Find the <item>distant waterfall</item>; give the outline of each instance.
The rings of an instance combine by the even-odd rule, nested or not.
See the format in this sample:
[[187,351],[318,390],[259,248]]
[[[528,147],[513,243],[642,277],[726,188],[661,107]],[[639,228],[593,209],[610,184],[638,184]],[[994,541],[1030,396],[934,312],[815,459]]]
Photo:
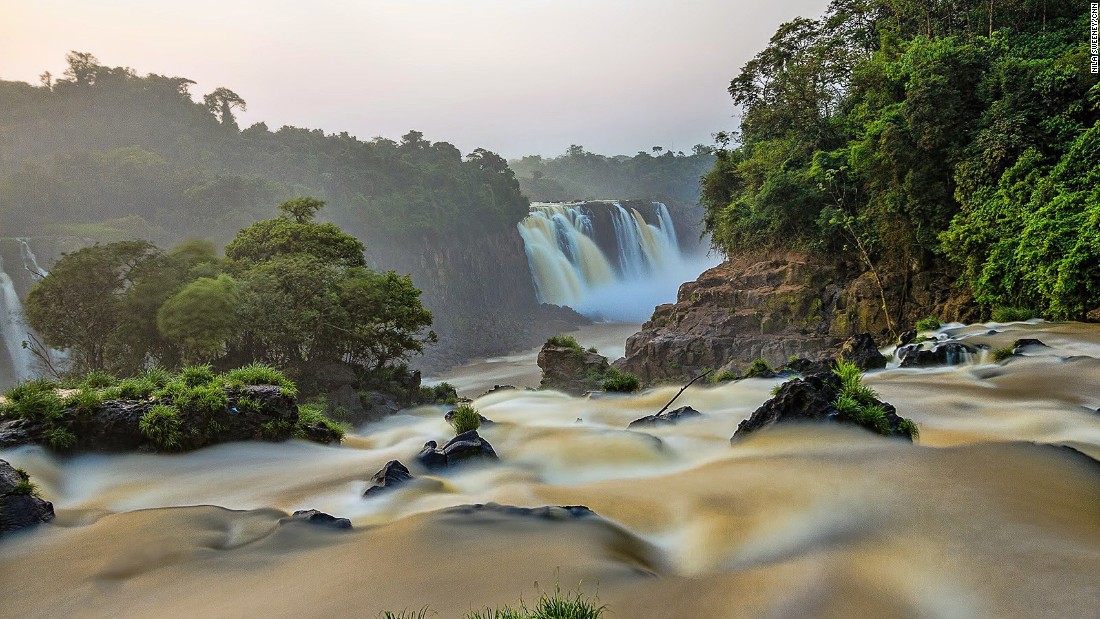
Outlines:
[[540,301],[570,307],[595,319],[634,322],[646,320],[657,304],[672,301],[680,283],[692,279],[713,262],[706,264],[684,258],[668,208],[662,203],[653,203],[649,222],[637,208],[626,208],[619,202],[554,203],[533,203],[529,216],[518,225]]
[[2,258],[0,258],[0,336],[2,336],[5,352],[11,363],[12,371],[11,382],[17,382],[30,378],[32,374],[33,356],[29,349],[25,349],[22,344],[25,338],[25,328],[23,322],[23,308],[12,278],[5,270]]
[[30,246],[28,239],[18,237],[17,241],[20,245],[20,250],[23,261],[24,269],[30,273],[32,278],[37,279],[43,278],[49,273],[40,267],[33,251]]

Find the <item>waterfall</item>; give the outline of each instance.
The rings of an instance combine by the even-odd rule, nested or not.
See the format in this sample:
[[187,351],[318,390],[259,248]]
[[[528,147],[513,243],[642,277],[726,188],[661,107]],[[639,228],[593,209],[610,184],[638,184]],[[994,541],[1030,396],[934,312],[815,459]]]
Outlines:
[[673,300],[680,283],[692,279],[716,261],[703,264],[698,260],[688,260],[682,255],[673,221],[666,205],[654,201],[649,224],[638,208],[627,208],[619,201],[566,203],[532,203],[530,215],[518,224],[540,302],[567,306],[598,320],[637,322],[646,320],[656,305]]
[[28,238],[17,238],[16,240],[20,245],[20,250],[23,261],[24,269],[28,271],[33,279],[40,279],[48,275],[48,271],[41,268],[33,251],[30,246]]
[[32,374],[33,356],[29,350],[23,347],[24,336],[23,313],[22,305],[11,276],[5,270],[2,258],[0,258],[0,335],[2,335],[5,351],[12,363],[12,376],[7,377],[14,383],[30,378]]

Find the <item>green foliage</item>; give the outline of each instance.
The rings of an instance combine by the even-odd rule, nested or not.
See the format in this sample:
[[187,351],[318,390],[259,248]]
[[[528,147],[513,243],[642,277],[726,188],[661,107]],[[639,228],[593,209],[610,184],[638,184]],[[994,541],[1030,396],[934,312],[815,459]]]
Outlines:
[[1038,317],[1035,311],[1029,309],[1013,307],[998,307],[993,310],[991,317],[994,322],[1003,323],[1025,321]]
[[204,384],[192,387],[184,386],[173,393],[172,402],[182,412],[200,415],[205,418],[210,418],[226,410],[228,406],[228,398],[223,388],[216,384]]
[[121,380],[114,386],[107,389],[103,392],[103,398],[111,400],[119,399],[128,400],[144,400],[150,398],[158,389],[157,383],[147,377],[141,376]]
[[64,407],[70,407],[76,411],[79,415],[89,415],[95,412],[102,406],[103,400],[103,396],[98,390],[85,388],[68,397],[64,402]]
[[12,490],[7,493],[10,495],[18,495],[39,496],[39,490],[36,484],[30,481],[30,478],[24,469],[16,469],[16,473],[20,476],[20,481]]
[[75,433],[68,429],[63,427],[52,427],[45,431],[44,435],[47,445],[52,449],[56,451],[66,451],[73,448],[76,444],[77,440]]
[[186,387],[196,387],[206,385],[214,380],[215,376],[214,372],[209,364],[204,364],[185,367],[180,372],[177,379]]
[[453,405],[457,403],[456,387],[445,381],[433,386],[421,386],[419,391],[420,397],[420,402]]
[[773,372],[773,369],[767,361],[761,358],[758,358],[753,361],[745,372],[745,376],[751,378],[764,373]]
[[294,394],[298,391],[295,385],[284,373],[273,366],[261,363],[253,363],[225,372],[217,380],[226,386],[235,387],[261,385],[271,385],[281,387],[286,393]]
[[898,430],[902,433],[906,435],[915,442],[919,439],[919,430],[916,424],[910,419],[904,417],[898,425]]
[[320,405],[304,405],[299,407],[298,411],[299,415],[299,420],[294,432],[295,438],[306,438],[306,433],[305,428],[310,427],[314,427],[319,425],[334,433],[339,441],[343,439],[346,433],[343,427],[329,419],[325,413],[324,407]]
[[712,383],[717,384],[736,380],[740,377],[736,373],[729,369],[725,369],[718,373],[713,375],[710,379]]
[[161,404],[154,406],[143,415],[139,423],[139,428],[143,435],[156,444],[161,450],[170,450],[177,449],[181,446],[182,434],[182,421],[179,413],[175,408]]
[[417,611],[405,610],[399,612],[383,611],[380,615],[380,619],[426,619],[431,614],[428,608],[425,607]]
[[820,20],[800,18],[781,25],[768,44],[730,83],[729,93],[743,115],[739,134],[719,134],[714,167],[703,180],[704,223],[716,248],[730,255],[771,248],[800,250],[858,262],[864,269],[906,276],[917,270],[957,270],[983,306],[1029,306],[1055,318],[1079,318],[1100,305],[1100,116],[1097,76],[1080,70],[1088,45],[1079,35],[1087,20],[1072,4],[995,3],[927,4],[876,0],[855,3],[834,0]]
[[834,405],[837,410],[865,428],[884,435],[891,433],[891,427],[885,415],[885,410],[877,403],[878,394],[862,383],[862,371],[851,361],[839,359],[835,362],[834,375],[840,380],[841,388]]
[[200,362],[215,359],[225,354],[229,343],[238,333],[238,319],[236,311],[241,302],[241,296],[236,281],[223,273],[216,278],[201,277],[191,282],[165,301],[157,311],[156,320],[159,334],[168,342],[179,347],[184,362]]
[[38,380],[32,380],[20,384],[14,387],[6,394],[7,402],[2,412],[4,417],[26,419],[31,421],[52,423],[63,414],[64,403],[56,391],[56,385],[50,381]]
[[996,349],[992,353],[992,359],[998,363],[1012,357],[1014,353],[1014,349],[1011,347],[1005,347]]
[[640,388],[640,382],[637,376],[633,374],[621,371],[614,367],[610,367],[608,371],[604,373],[604,377],[601,383],[601,388],[605,391],[627,393],[632,393],[636,391]]
[[581,592],[563,593],[557,585],[553,593],[542,593],[533,608],[529,608],[522,601],[518,609],[506,606],[499,609],[486,609],[471,612],[465,615],[464,619],[600,619],[608,607],[598,604],[598,600],[594,601],[587,599]]
[[915,327],[917,331],[932,331],[940,328],[942,324],[939,319],[931,316],[916,321]]
[[579,343],[573,336],[565,335],[557,335],[549,338],[545,344],[556,347],[568,348],[577,352],[584,352],[584,348]]
[[100,370],[92,370],[85,375],[79,385],[82,389],[100,389],[113,386],[119,381],[115,376],[107,372]]
[[464,404],[455,410],[449,422],[455,431],[456,435],[473,430],[477,430],[481,424],[481,417],[478,410],[467,404]]

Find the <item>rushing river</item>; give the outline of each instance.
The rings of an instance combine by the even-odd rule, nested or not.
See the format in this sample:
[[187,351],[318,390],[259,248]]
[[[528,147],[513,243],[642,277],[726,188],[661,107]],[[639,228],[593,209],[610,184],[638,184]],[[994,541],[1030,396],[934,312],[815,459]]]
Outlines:
[[[626,431],[629,421],[660,409],[679,389],[671,385],[630,397],[574,398],[551,392],[505,391],[477,399],[475,404],[493,423],[482,430],[502,462],[433,476],[413,469],[417,482],[377,497],[361,498],[372,474],[391,458],[409,464],[424,442],[450,436],[441,407],[422,407],[358,429],[340,448],[303,443],[222,445],[190,454],[54,457],[36,448],[0,451],[0,457],[28,470],[58,511],[56,522],[0,542],[0,616],[18,617],[376,617],[381,611],[430,606],[441,617],[457,617],[472,608],[534,599],[539,589],[580,587],[622,618],[771,617],[1100,617],[1100,463],[1100,353],[1100,327],[1075,324],[1013,325],[961,329],[969,341],[1001,348],[1019,337],[1037,337],[1050,346],[1007,361],[927,370],[889,370],[870,374],[866,381],[921,428],[919,445],[880,438],[862,430],[824,426],[771,429],[730,447],[734,428],[767,398],[776,380],[751,379],[718,387],[692,387],[676,402],[705,412],[704,418],[646,432]],[[474,364],[447,377],[469,393],[495,383],[530,384],[534,354]],[[492,513],[469,515],[443,512],[450,506],[489,502],[525,506],[585,504],[604,518],[552,520]],[[287,512],[310,507],[353,520],[351,533],[279,523]],[[607,325],[577,336],[585,346],[606,335]]]

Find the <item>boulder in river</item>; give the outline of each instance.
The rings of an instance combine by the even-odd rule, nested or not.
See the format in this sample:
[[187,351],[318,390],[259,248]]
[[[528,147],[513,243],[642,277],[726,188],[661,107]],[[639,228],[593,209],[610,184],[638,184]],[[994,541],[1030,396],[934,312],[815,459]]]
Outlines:
[[794,379],[782,384],[775,396],[764,403],[747,419],[740,423],[731,441],[735,441],[745,435],[780,423],[821,422],[850,423],[889,436],[895,436],[912,440],[912,422],[897,415],[893,406],[876,398],[866,404],[881,410],[881,418],[872,419],[843,412],[837,408],[837,400],[841,392],[840,380],[832,373],[811,375],[801,379]]
[[38,497],[34,486],[25,472],[14,468],[6,461],[0,459],[0,536],[52,520],[55,516],[52,504]]
[[373,485],[365,491],[364,497],[375,496],[404,484],[414,478],[406,467],[397,460],[392,460],[388,462],[373,476],[371,481]]
[[338,518],[331,515],[314,509],[302,510],[295,511],[292,515],[292,519],[303,521],[314,525],[327,527],[337,529],[351,529],[352,525],[349,519],[345,518]]
[[581,395],[595,387],[598,379],[608,373],[610,366],[606,357],[577,347],[556,345],[548,341],[539,352],[536,362],[543,372],[540,387],[562,391],[571,395]]
[[977,349],[969,345],[955,341],[951,341],[933,345],[930,349],[925,348],[920,344],[912,344],[898,348],[896,354],[901,361],[900,366],[904,368],[915,367],[926,367],[944,365],[955,365],[963,363],[971,356],[977,353]]
[[870,333],[862,333],[850,337],[842,346],[839,352],[839,357],[852,362],[862,370],[880,369],[885,368],[887,361],[884,355],[880,353]]
[[632,421],[627,428],[651,427],[665,425],[674,425],[686,419],[701,417],[703,414],[689,406],[685,406],[670,411],[666,411],[658,414],[646,416]]
[[440,447],[433,441],[428,441],[415,459],[428,470],[440,470],[466,462],[482,460],[498,460],[498,457],[490,443],[481,437],[476,430],[469,430],[458,435]]

